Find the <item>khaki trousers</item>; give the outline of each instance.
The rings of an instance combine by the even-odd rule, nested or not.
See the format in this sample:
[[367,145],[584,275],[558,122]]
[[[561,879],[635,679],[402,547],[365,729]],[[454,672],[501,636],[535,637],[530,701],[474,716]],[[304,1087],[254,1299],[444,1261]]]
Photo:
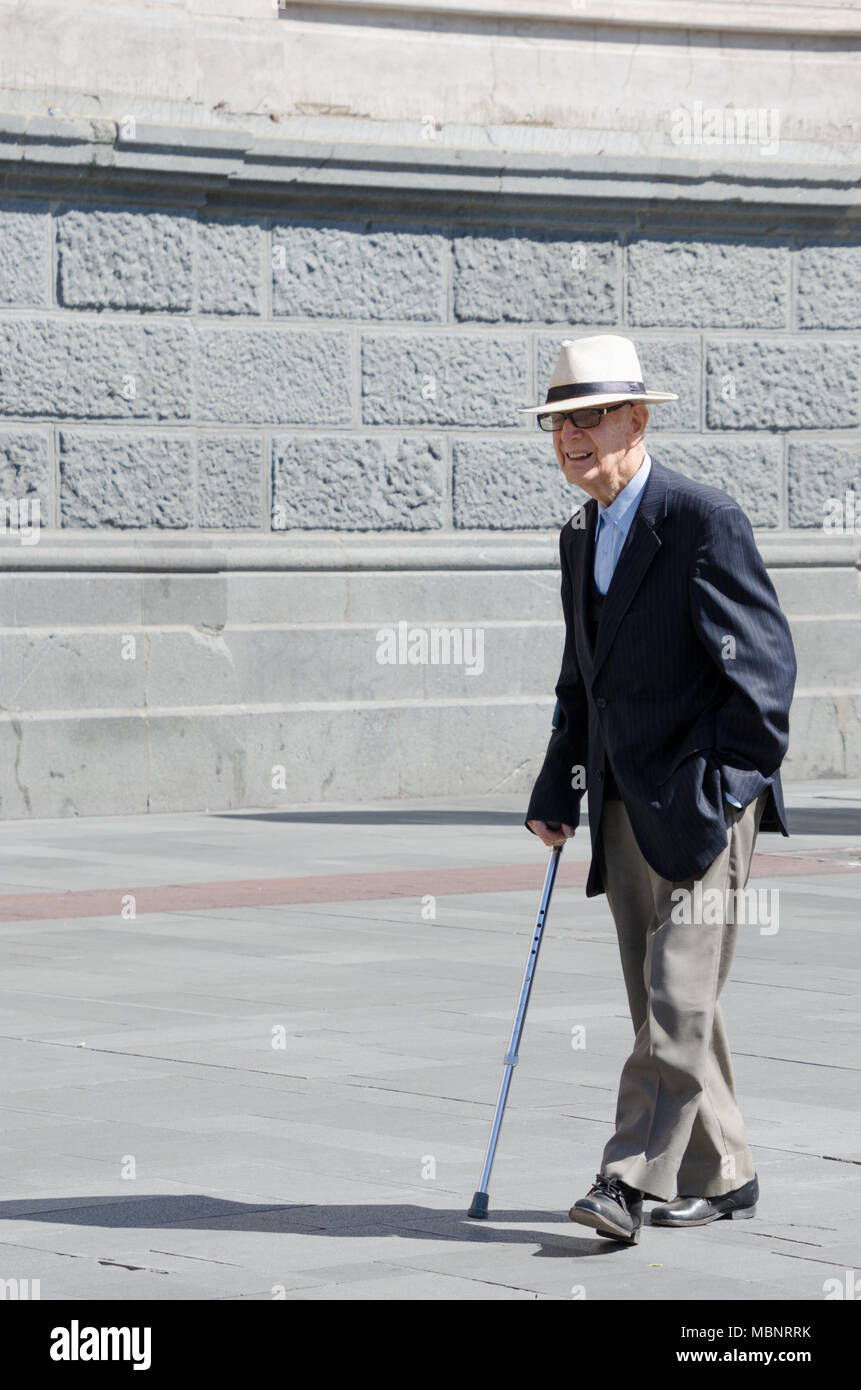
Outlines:
[[[686,889],[696,904],[694,878],[675,884],[659,876],[645,860],[637,845],[623,801],[605,801],[602,818],[602,851],[606,892],[616,928],[635,1038],[634,1048],[623,1067],[619,1085],[615,1133],[604,1149],[601,1173],[618,1177],[654,1200],[667,1201],[678,1195],[714,1196],[729,1192],[753,1178],[755,1170],[736,1099],[730,1052],[718,999],[728,975],[738,931],[731,890],[744,890],[767,792],[742,810],[726,805],[727,845],[700,877],[704,900],[712,900],[709,911],[692,911],[690,924],[677,920],[683,911],[673,890]],[[714,911],[718,895],[705,890],[720,889],[720,905],[731,904],[729,910]]]

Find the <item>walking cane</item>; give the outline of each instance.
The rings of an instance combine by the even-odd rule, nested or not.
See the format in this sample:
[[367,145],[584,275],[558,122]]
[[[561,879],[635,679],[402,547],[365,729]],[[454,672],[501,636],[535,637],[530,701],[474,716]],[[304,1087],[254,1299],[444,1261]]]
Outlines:
[[[518,1051],[547,914],[563,845],[552,847],[524,975],[520,998],[508,1051],[505,1055],[503,1077],[481,1178],[480,1188],[475,1193],[467,1216],[477,1219],[487,1219],[489,1205],[488,1186],[513,1071],[519,1060]],[[556,831],[561,828],[557,823],[547,822],[548,829]]]

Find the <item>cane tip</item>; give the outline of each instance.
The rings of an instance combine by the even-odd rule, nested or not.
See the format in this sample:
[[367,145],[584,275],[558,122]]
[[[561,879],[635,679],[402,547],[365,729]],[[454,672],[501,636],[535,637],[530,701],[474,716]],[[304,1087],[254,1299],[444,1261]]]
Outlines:
[[471,1207],[469,1207],[468,1216],[474,1219],[487,1219],[489,1208],[489,1195],[483,1192],[477,1191],[474,1195]]

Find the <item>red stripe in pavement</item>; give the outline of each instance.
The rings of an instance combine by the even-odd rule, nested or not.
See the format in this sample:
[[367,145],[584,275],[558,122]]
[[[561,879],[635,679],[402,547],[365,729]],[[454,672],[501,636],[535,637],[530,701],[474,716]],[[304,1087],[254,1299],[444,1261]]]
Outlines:
[[[136,915],[234,907],[256,907],[307,903],[352,901],[530,889],[540,890],[544,875],[544,864],[533,865],[421,870],[178,884],[151,887],[9,895],[0,895],[0,921],[11,921],[106,916],[119,916],[124,896],[133,895]],[[589,865],[579,863],[560,865],[557,883],[573,887],[585,882]]]
[[[120,916],[124,899],[134,896],[136,916],[234,907],[247,908],[308,903],[337,902],[527,890],[540,891],[545,869],[544,862],[526,865],[489,866],[368,873],[173,884],[146,887],[0,895],[0,922]],[[753,856],[752,876],[759,877],[848,872],[854,867],[849,861],[854,855],[861,859],[860,851],[842,850],[843,860],[765,854]],[[586,884],[588,862],[560,863],[557,880],[560,887],[574,887]]]

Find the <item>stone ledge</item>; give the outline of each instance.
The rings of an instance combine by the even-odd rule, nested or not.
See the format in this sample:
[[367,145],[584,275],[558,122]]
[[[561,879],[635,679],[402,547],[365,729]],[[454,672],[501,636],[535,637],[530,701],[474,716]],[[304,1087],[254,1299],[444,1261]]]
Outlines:
[[623,0],[598,5],[592,0],[459,0],[316,0],[312,6],[305,0],[278,0],[279,15],[286,19],[317,18],[320,11],[342,11],[344,23],[361,11],[370,11],[385,22],[386,15],[434,15],[436,23],[442,27],[446,18],[467,17],[506,27],[530,22],[542,25],[598,25],[602,27],[649,28],[735,32],[772,32],[829,37],[861,34],[861,17],[856,10],[835,4],[825,6],[806,3],[741,3],[737,0],[703,0],[695,4],[685,0]]
[[[280,137],[263,137],[249,130],[137,123],[134,139],[124,139],[115,120],[0,114],[0,185],[9,193],[50,189],[54,197],[66,186],[78,197],[86,193],[148,198],[161,189],[168,202],[210,208],[241,199],[246,213],[276,202],[282,216],[293,199],[304,207],[309,193],[362,202],[378,198],[387,206],[393,197],[433,202],[461,219],[487,215],[486,207],[466,208],[462,195],[485,196],[488,206],[528,202],[542,213],[561,199],[581,200],[589,214],[601,220],[600,202],[612,197],[616,209],[628,201],[635,217],[642,200],[674,203],[721,203],[728,216],[752,215],[759,205],[782,206],[797,221],[833,220],[840,209],[851,218],[858,215],[859,172],[855,164],[825,164],[820,160],[762,164],[733,157],[732,152],[691,157],[662,155],[590,154],[568,149],[558,152],[516,147],[527,137],[517,126],[479,130],[458,126],[456,144],[421,142],[416,123],[364,121],[353,126],[337,122],[337,137],[307,136],[308,122],[285,120]],[[846,236],[847,224],[834,220],[834,230]],[[502,134],[509,148],[493,148]]]
[[[554,570],[558,568],[558,530],[544,533],[510,532],[502,535],[471,531],[423,536],[370,533],[345,535],[293,533],[242,536],[235,533],[222,540],[208,537],[158,536],[129,531],[120,539],[114,536],[43,532],[36,545],[23,545],[10,536],[0,539],[0,571],[91,571],[219,573],[225,571],[293,571]],[[861,535],[837,538],[818,533],[756,532],[757,545],[767,565],[780,568],[831,567],[861,567]]]

